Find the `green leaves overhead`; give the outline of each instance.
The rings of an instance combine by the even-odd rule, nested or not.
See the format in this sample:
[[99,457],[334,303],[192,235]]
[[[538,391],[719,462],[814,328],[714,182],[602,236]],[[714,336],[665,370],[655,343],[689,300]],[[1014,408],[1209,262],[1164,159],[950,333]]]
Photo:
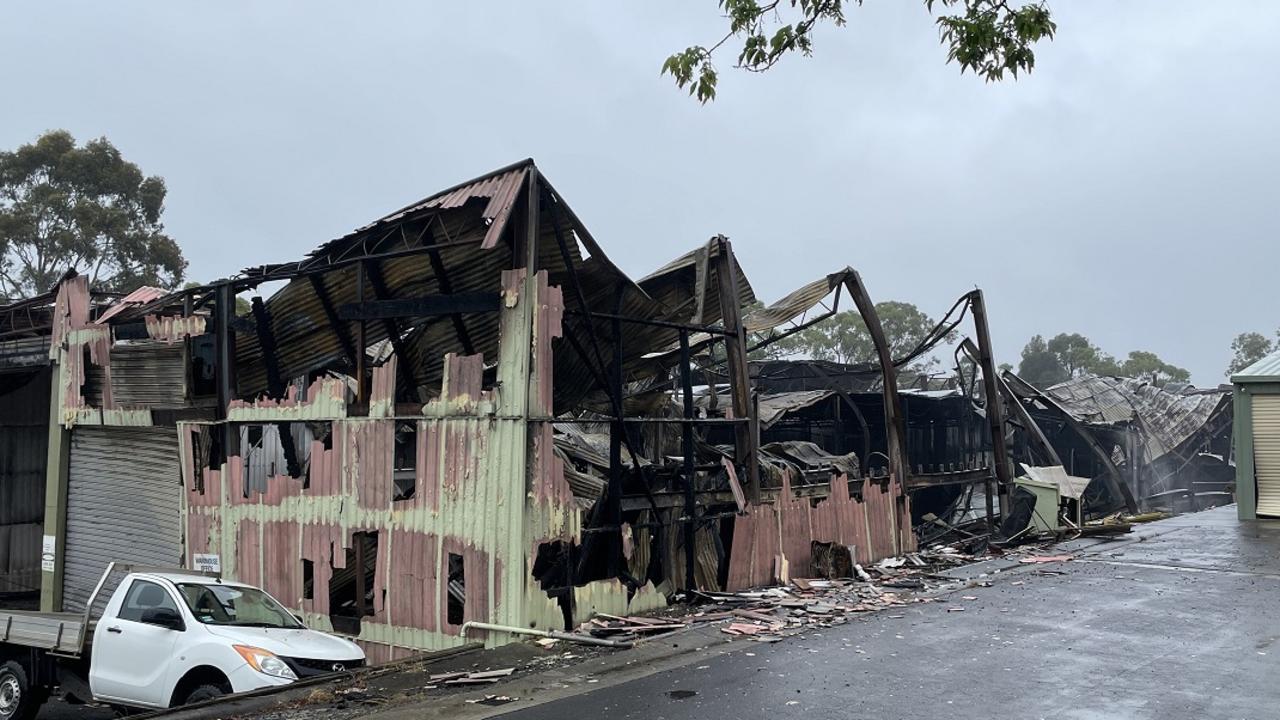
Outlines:
[[948,62],[960,64],[961,72],[971,71],[981,76],[988,82],[1001,80],[1008,71],[1015,79],[1020,72],[1030,72],[1035,64],[1034,44],[1043,39],[1052,40],[1057,28],[1045,3],[1030,3],[1014,9],[1004,0],[926,0],[926,5],[931,13],[935,5],[963,8],[963,12],[955,15],[943,15],[936,19],[942,44],[948,46]]
[[52,131],[12,152],[0,152],[0,297],[17,298],[47,292],[68,268],[90,276],[93,287],[126,292],[144,284],[174,287],[181,281],[187,265],[179,247],[164,231],[161,219],[166,191],[162,177],[146,177],[136,165],[124,160],[120,152],[104,137],[79,146],[67,131]]
[[[712,47],[696,45],[668,56],[662,67],[662,75],[670,74],[678,86],[703,103],[715,99],[718,75],[711,58],[717,50],[731,40],[742,40],[735,67],[756,73],[768,70],[789,53],[812,54],[814,29],[825,23],[838,27],[845,25],[845,5],[861,5],[863,0],[777,0],[762,4],[754,0],[718,0],[729,27],[725,36]],[[947,63],[956,62],[963,73],[970,70],[990,82],[1032,71],[1035,64],[1034,43],[1054,37],[1057,27],[1044,1],[1011,6],[1008,0],[924,0],[927,11],[948,10],[936,19],[941,43],[948,48]]]

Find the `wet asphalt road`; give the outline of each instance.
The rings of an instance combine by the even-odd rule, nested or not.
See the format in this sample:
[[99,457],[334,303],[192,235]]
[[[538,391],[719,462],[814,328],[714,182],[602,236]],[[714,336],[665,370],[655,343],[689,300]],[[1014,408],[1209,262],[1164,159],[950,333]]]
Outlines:
[[502,715],[508,720],[596,717],[672,720],[687,718],[941,718],[956,719],[1188,720],[1280,717],[1280,525],[1237,524],[1231,507],[1169,520],[1143,531],[1163,533],[1149,540],[1098,544],[1076,561],[1047,566],[1044,575],[1026,567],[993,576],[994,583],[906,609],[896,619],[882,613],[776,645],[761,644],[628,682]]

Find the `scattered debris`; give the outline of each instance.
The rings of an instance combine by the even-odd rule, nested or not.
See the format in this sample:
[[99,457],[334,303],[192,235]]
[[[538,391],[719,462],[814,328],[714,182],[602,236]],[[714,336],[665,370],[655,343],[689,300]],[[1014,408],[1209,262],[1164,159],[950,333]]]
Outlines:
[[470,704],[476,704],[490,706],[504,705],[519,700],[518,697],[503,695],[486,695],[484,698],[467,700],[466,702]]
[[1021,563],[1028,564],[1053,563],[1069,561],[1074,559],[1074,555],[1049,555],[1047,556],[1030,556],[1019,559]]
[[510,667],[501,669],[472,672],[461,671],[431,675],[427,678],[430,682],[453,686],[458,685],[470,685],[495,683],[502,678],[509,676],[514,672],[515,668]]

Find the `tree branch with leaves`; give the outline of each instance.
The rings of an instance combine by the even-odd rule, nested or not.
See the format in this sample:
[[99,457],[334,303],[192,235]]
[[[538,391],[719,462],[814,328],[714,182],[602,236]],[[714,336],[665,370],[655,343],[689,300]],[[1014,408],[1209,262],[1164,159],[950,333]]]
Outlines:
[[48,292],[68,268],[88,275],[95,289],[130,291],[143,284],[174,288],[183,278],[187,264],[177,243],[165,233],[161,218],[166,191],[162,177],[144,175],[136,165],[125,160],[110,142],[102,137],[79,146],[68,132],[60,130],[47,133],[12,152],[0,152],[0,297],[14,299]]
[[[774,0],[764,3],[753,0],[718,0],[729,26],[726,34],[711,46],[693,45],[668,57],[662,67],[662,75],[671,74],[677,85],[703,104],[715,99],[719,75],[713,58],[722,47],[732,42],[738,51],[735,68],[751,72],[768,71],[789,54],[812,55],[814,31],[825,24],[840,28],[846,24],[845,10],[848,5],[861,5],[863,0]],[[959,64],[962,74],[969,70],[990,82],[1032,71],[1036,60],[1033,46],[1041,40],[1054,38],[1057,27],[1045,2],[1013,3],[1003,0],[923,0],[927,12],[945,9],[935,20],[942,44],[948,48],[947,62]]]

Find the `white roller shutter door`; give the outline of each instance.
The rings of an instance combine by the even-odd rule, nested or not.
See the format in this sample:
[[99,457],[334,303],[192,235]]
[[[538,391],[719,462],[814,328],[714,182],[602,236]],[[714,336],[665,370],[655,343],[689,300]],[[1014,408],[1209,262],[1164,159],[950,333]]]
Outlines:
[[1273,517],[1280,517],[1280,395],[1252,395],[1253,446],[1255,474],[1257,481],[1257,514]]
[[72,431],[69,476],[63,592],[63,609],[80,612],[107,565],[112,561],[174,567],[182,561],[181,485],[176,428],[81,426]]

